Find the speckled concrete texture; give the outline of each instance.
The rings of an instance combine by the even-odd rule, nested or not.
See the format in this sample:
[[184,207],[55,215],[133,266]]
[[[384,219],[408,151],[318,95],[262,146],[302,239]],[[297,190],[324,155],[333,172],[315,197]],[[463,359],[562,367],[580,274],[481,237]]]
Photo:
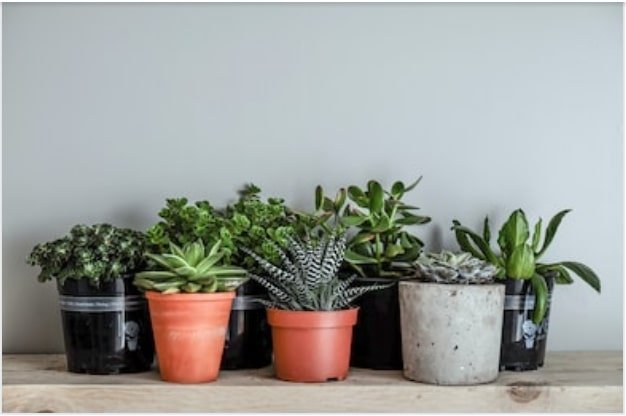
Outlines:
[[451,385],[464,385],[486,383],[495,380],[498,376],[505,287],[501,284],[477,285],[451,285],[410,281],[400,283],[399,289],[400,299],[404,376],[411,380],[432,384]]

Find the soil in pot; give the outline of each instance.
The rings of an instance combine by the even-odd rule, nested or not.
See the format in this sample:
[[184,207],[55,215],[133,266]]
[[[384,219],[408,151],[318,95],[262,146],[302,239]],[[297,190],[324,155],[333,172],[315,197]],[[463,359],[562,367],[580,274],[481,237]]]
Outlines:
[[154,346],[147,304],[145,298],[132,283],[132,278],[128,277],[101,282],[99,286],[94,286],[87,278],[75,279],[67,279],[62,285],[57,281],[68,371],[77,373],[100,374],[112,374],[142,372],[150,370],[154,357]]
[[379,370],[402,370],[402,348],[400,324],[400,315],[398,291],[398,282],[410,279],[408,278],[358,278],[354,285],[385,284],[396,281],[394,285],[388,288],[367,293],[353,302],[359,309],[358,321],[354,329],[351,362],[351,366]]
[[160,374],[164,381],[184,383],[196,383],[214,381],[218,377],[224,346],[226,329],[235,292],[165,294],[149,291],[145,293],[148,299]]
[[404,376],[411,380],[432,384],[449,385],[468,385],[486,383],[495,380],[498,375],[499,351],[502,327],[502,314],[505,292],[504,284],[492,284],[470,285],[429,283],[414,281],[400,283],[401,322],[403,335],[403,346]]
[[267,309],[268,321],[272,329],[272,335],[274,350],[274,365],[277,378],[288,381],[303,382],[317,382],[336,381],[345,379],[348,375],[350,359],[350,346],[352,338],[352,331],[357,319],[358,308],[337,311],[292,311],[272,309]]
[[521,371],[536,370],[544,364],[551,300],[554,284],[554,278],[547,278],[548,289],[547,308],[543,321],[538,325],[533,324],[532,318],[535,301],[535,297],[530,280],[507,279],[505,283],[506,287],[506,295],[504,309],[504,317],[500,358],[500,370],[508,370]]
[[271,364],[272,356],[271,331],[267,321],[267,317],[264,306],[255,300],[260,299],[268,299],[265,290],[255,281],[250,280],[237,288],[236,296],[233,303],[229,321],[221,367],[224,370],[232,370],[264,367]]

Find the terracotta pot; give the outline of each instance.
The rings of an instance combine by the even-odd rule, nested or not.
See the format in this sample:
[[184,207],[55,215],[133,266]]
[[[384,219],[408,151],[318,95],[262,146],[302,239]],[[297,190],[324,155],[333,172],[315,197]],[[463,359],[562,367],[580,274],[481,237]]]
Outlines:
[[274,350],[274,365],[277,378],[288,381],[305,382],[321,382],[345,379],[348,375],[353,327],[356,323],[358,308],[334,311],[292,311],[272,309],[267,310],[269,324],[272,329],[272,338]]
[[232,303],[235,296],[235,292],[179,294],[165,294],[149,291],[145,293],[148,301],[160,373],[162,380],[183,383],[194,383],[214,381],[218,376],[225,340],[225,336]]

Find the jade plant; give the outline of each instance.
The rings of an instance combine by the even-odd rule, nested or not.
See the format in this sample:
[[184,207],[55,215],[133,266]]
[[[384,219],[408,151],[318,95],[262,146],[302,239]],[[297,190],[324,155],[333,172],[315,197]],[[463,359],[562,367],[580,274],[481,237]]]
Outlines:
[[443,251],[440,253],[433,253],[423,254],[416,263],[419,279],[430,282],[446,284],[480,284],[493,283],[498,270],[495,266],[485,261],[472,256],[470,253],[462,253],[458,254],[448,251]]
[[350,287],[357,276],[353,276],[343,279],[338,276],[339,269],[343,261],[346,244],[345,234],[338,235],[334,233],[323,237],[316,241],[310,239],[290,238],[286,252],[276,247],[280,260],[280,267],[263,258],[246,248],[241,248],[246,252],[265,270],[268,276],[262,276],[251,274],[250,278],[258,282],[268,290],[270,300],[258,300],[269,308],[304,311],[331,311],[349,308],[351,303],[360,296],[368,292],[389,287],[388,285],[374,285]]
[[363,277],[397,277],[409,274],[413,269],[413,264],[420,254],[423,246],[422,242],[418,237],[406,230],[407,226],[426,224],[430,221],[430,217],[414,214],[420,208],[406,204],[402,200],[406,193],[414,189],[422,178],[407,186],[402,181],[396,181],[389,190],[385,190],[378,181],[370,180],[365,188],[354,186],[339,190],[334,200],[324,195],[323,190],[319,185],[316,190],[316,215],[322,227],[327,229],[329,220],[332,227],[338,226],[349,231],[356,230],[348,241],[345,257],[346,262]]
[[601,287],[600,279],[592,269],[581,263],[573,261],[565,261],[550,263],[544,263],[539,261],[550,245],[564,216],[572,210],[567,209],[559,212],[550,220],[545,230],[545,235],[541,243],[542,229],[542,221],[540,217],[534,226],[532,236],[527,218],[523,210],[517,209],[510,216],[500,229],[497,241],[499,252],[491,249],[491,233],[487,216],[484,221],[482,235],[464,226],[457,220],[453,220],[453,228],[457,241],[462,250],[471,254],[496,266],[498,270],[497,277],[501,279],[515,279],[530,280],[536,299],[533,314],[533,322],[538,325],[543,319],[546,312],[548,291],[547,278],[554,277],[556,284],[569,284],[573,282],[570,272],[576,274],[596,291],[600,293]]
[[74,225],[69,234],[53,241],[37,244],[27,258],[27,263],[33,266],[41,266],[41,271],[37,279],[42,282],[56,278],[62,286],[67,279],[76,279],[87,278],[92,285],[97,286],[103,282],[130,275],[143,266],[144,262],[143,253],[146,246],[146,239],[143,233],[130,229],[116,227],[106,223],[91,225]]
[[211,247],[206,249],[201,239],[195,242],[185,244],[182,248],[171,242],[169,244],[169,250],[160,254],[146,253],[146,257],[154,264],[150,270],[140,272],[135,275],[134,284],[141,289],[161,292],[165,294],[178,293],[194,293],[198,292],[209,293],[234,290],[247,279],[245,270],[234,266],[222,265],[225,252],[219,240]]
[[273,246],[285,247],[287,240],[287,236],[295,234],[294,228],[297,221],[293,213],[284,203],[283,199],[275,198],[261,199],[260,194],[261,190],[251,183],[239,192],[238,200],[222,209],[218,209],[205,200],[190,204],[187,198],[172,198],[166,200],[166,205],[159,213],[161,220],[148,229],[147,233],[152,249],[158,251],[167,250],[170,242],[180,245],[194,242],[199,239],[207,246],[211,246],[219,240],[224,254],[223,262],[259,272],[258,265],[238,247],[252,247],[256,253],[273,261],[278,261],[278,254]]

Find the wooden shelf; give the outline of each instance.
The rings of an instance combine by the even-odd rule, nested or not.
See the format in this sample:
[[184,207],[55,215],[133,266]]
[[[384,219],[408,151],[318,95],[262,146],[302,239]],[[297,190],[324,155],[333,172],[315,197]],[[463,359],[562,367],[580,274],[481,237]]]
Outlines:
[[218,381],[206,384],[182,385],[162,382],[155,371],[137,374],[100,376],[74,374],[65,371],[65,358],[61,355],[3,355],[3,412],[358,412],[619,412],[623,412],[622,351],[609,352],[560,352],[548,354],[545,368],[531,372],[502,372],[494,383],[476,386],[437,386],[408,382],[398,371],[377,371],[353,369],[346,381],[315,384],[287,383],[272,378],[272,368],[237,371],[222,371]]

